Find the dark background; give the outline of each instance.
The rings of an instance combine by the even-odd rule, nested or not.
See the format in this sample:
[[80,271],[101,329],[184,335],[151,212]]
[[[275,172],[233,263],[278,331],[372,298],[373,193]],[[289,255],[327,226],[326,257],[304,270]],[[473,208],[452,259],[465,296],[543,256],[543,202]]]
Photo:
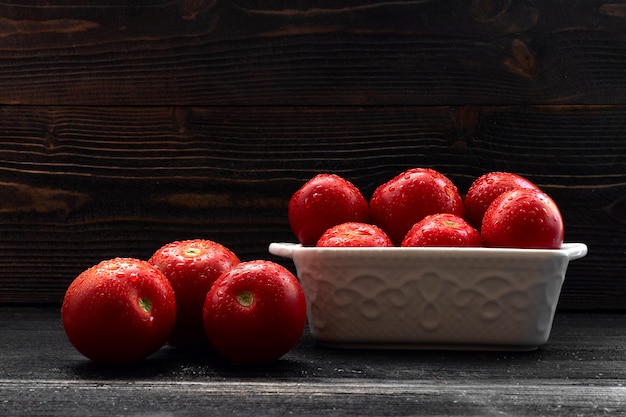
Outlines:
[[287,202],[293,192],[318,172],[334,172],[352,181],[369,197],[376,186],[409,167],[430,166],[448,175],[464,194],[474,178],[489,171],[504,170],[527,176],[557,201],[566,221],[566,241],[587,243],[590,254],[570,264],[559,307],[564,310],[623,310],[626,293],[626,141],[626,4],[597,1],[281,1],[128,1],[14,0],[0,4],[0,303],[59,304],[72,278],[98,261],[116,256],[147,258],[164,243],[187,238],[209,238],[230,247],[243,260],[274,259],[266,250],[271,241],[294,241],[287,220]]

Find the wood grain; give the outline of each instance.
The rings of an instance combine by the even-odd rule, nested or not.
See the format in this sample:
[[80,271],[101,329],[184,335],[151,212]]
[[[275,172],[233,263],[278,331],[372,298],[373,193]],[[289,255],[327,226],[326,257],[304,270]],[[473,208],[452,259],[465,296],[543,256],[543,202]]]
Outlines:
[[95,5],[88,2],[3,2],[0,6],[0,87],[2,104],[63,105],[339,105],[459,105],[560,103],[565,104],[624,104],[626,85],[622,70],[626,64],[626,28],[622,4],[599,1],[569,1],[567,7],[556,1],[533,2],[472,0],[427,1],[349,1],[338,5],[331,2],[309,1],[290,2],[159,0],[136,5],[115,1]]
[[567,223],[566,240],[588,243],[589,256],[570,265],[560,307],[568,309],[621,309],[626,288],[622,273],[626,226],[626,143],[622,138],[622,127],[626,125],[626,107],[620,106],[554,106],[372,107],[159,107],[5,106],[0,108],[0,289],[0,302],[59,302],[69,282],[82,270],[100,260],[115,256],[147,257],[162,244],[173,240],[196,237],[210,238],[231,247],[242,259],[271,258],[266,249],[271,241],[294,241],[287,220],[287,202],[293,192],[317,172],[335,172],[351,180],[369,197],[375,187],[408,167],[430,166],[448,175],[464,194],[475,177],[492,170],[518,172],[538,184],[558,202]]
[[[252,409],[257,416],[272,416],[297,411],[299,415],[324,416],[337,414],[338,410],[344,415],[374,416],[415,412],[416,407],[422,413],[431,416],[479,416],[520,415],[564,416],[573,415],[609,415],[624,412],[624,389],[619,381],[608,381],[592,385],[581,385],[575,382],[545,383],[534,381],[519,381],[513,386],[500,383],[453,383],[438,381],[386,381],[371,382],[336,380],[301,383],[288,381],[266,382],[180,382],[155,383],[148,381],[131,382],[119,381],[108,382],[94,381],[0,381],[0,389],[13,400],[9,402],[14,408],[2,407],[16,415],[26,416],[43,412],[51,416],[68,416],[66,407],[71,407],[76,416],[106,416],[104,409],[118,410],[123,403],[122,413],[129,409],[153,415],[196,415],[200,413],[214,415],[248,415]],[[21,391],[29,394],[21,398],[17,397]],[[60,392],[67,392],[62,398]]]

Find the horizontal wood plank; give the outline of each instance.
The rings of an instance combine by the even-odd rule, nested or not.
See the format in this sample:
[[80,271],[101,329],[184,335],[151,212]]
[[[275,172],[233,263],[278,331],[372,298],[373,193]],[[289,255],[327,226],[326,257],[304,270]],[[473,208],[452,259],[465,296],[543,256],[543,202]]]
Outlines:
[[155,0],[138,4],[115,1],[94,5],[88,2],[64,2],[11,1],[0,4],[0,104],[70,105],[406,105],[525,104],[556,103],[625,104],[626,84],[623,69],[626,65],[626,14],[621,4],[598,0],[562,2],[554,1],[533,2],[451,1],[352,1],[338,5],[332,2],[306,1],[292,2]]
[[132,410],[143,415],[168,415],[193,416],[198,414],[246,416],[253,410],[255,416],[273,416],[292,413],[297,410],[299,415],[323,416],[336,414],[360,416],[403,415],[419,410],[419,414],[433,416],[459,416],[540,415],[545,417],[579,415],[620,415],[624,410],[625,388],[617,381],[604,381],[600,384],[588,385],[567,381],[551,384],[534,381],[519,381],[514,385],[498,383],[451,383],[443,381],[405,381],[371,382],[336,380],[306,383],[285,381],[267,382],[183,382],[156,383],[148,381],[119,382],[85,381],[0,381],[0,391],[10,400],[0,407],[15,416],[35,415],[42,412],[50,416],[108,416],[111,409],[122,413]]
[[369,197],[375,187],[408,167],[430,166],[448,175],[464,194],[473,179],[490,170],[512,171],[528,177],[552,196],[560,206],[566,220],[566,240],[588,243],[589,256],[571,263],[559,307],[566,309],[622,309],[626,286],[623,276],[623,256],[626,251],[626,143],[622,138],[626,117],[625,106],[551,106],[307,107],[72,107],[2,106],[0,110],[0,302],[59,302],[69,282],[86,267],[113,256],[147,257],[162,244],[174,240],[197,237],[209,238],[229,246],[243,259],[271,258],[266,247],[272,241],[294,241],[287,220],[287,203],[293,191],[318,172],[334,172],[350,179]]

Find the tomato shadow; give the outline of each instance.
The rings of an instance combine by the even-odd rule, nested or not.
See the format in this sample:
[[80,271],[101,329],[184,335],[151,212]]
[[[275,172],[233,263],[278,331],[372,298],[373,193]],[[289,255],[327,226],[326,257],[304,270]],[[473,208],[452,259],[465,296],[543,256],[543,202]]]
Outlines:
[[358,349],[346,349],[325,346],[315,341],[307,331],[297,346],[277,361],[263,365],[233,364],[217,354],[210,346],[194,349],[184,349],[165,346],[153,355],[140,362],[128,365],[112,366],[98,364],[84,358],[70,361],[71,373],[77,378],[92,381],[160,381],[253,380],[266,380],[270,378],[277,380],[345,378],[375,378],[386,379],[401,375],[406,378],[425,377],[460,369],[470,372],[480,373],[498,363],[504,363],[512,369],[541,366],[542,360],[559,354],[558,348],[551,347],[525,352],[487,351],[470,351]]
[[178,349],[168,346],[164,346],[156,353],[138,362],[127,364],[113,365],[97,363],[85,358],[71,365],[72,371],[78,378],[89,380],[149,380],[171,379],[183,373],[202,374],[207,367],[212,367],[214,362],[220,359],[210,348],[191,350]]
[[248,379],[274,377],[290,377],[301,374],[303,364],[292,354],[268,364],[256,365],[233,364],[221,357],[210,347],[199,349],[182,349],[165,346],[156,353],[141,361],[132,364],[116,365],[99,364],[88,359],[82,358],[70,365],[70,372],[79,379],[97,381],[143,381],[147,380],[158,381],[184,380],[188,381],[199,380],[237,378]]

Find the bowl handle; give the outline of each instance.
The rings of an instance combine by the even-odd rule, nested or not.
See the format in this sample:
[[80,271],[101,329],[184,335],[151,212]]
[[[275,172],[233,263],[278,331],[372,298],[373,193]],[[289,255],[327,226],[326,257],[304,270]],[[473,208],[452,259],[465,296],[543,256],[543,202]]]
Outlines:
[[567,243],[562,245],[562,250],[564,250],[567,256],[570,261],[584,257],[588,253],[588,249],[586,245],[582,243]]
[[274,255],[286,258],[293,258],[294,247],[300,246],[292,243],[271,243],[269,246],[269,252]]

